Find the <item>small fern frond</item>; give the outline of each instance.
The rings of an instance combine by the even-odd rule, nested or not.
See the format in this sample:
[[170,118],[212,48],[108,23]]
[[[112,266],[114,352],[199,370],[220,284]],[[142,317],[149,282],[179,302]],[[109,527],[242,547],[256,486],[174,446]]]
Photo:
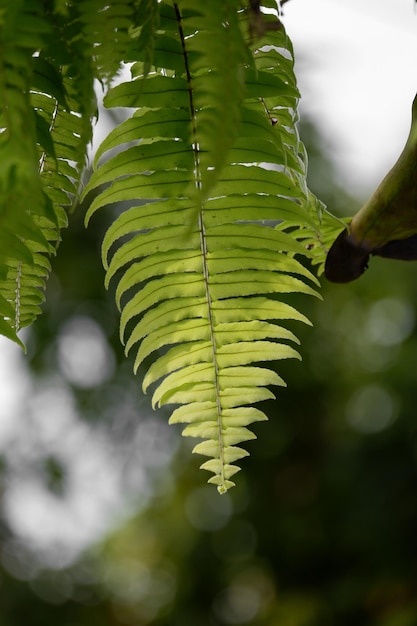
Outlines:
[[291,223],[291,220],[282,223],[277,228],[284,230],[292,237],[298,241],[302,242],[303,246],[308,250],[312,265],[317,266],[317,275],[322,276],[328,251],[338,235],[348,224],[350,218],[340,218],[335,216],[327,210],[323,203],[309,191],[307,206],[312,220],[309,224],[300,226],[299,224]]
[[136,60],[138,51],[142,51],[143,76],[147,76],[151,69],[151,65],[154,58],[155,48],[154,49],[156,35],[160,22],[160,11],[157,0],[137,0],[134,27],[130,28],[131,42],[131,52],[126,61]]
[[[176,405],[169,422],[186,424],[182,434],[203,439],[193,450],[211,458],[201,466],[214,474],[209,480],[223,493],[234,484],[232,478],[240,468],[234,463],[248,454],[238,445],[255,437],[249,424],[267,419],[265,414],[251,404],[274,397],[268,386],[285,384],[279,375],[258,363],[298,357],[296,336],[285,327],[285,320],[309,321],[285,300],[288,293],[316,294],[317,280],[294,256],[307,254],[303,243],[275,225],[281,223],[313,228],[315,223],[308,211],[303,148],[296,129],[297,91],[294,75],[291,45],[282,27],[268,30],[252,51],[245,41],[246,16],[237,1],[202,3],[184,1],[159,3],[159,29],[155,40],[153,65],[145,78],[142,58],[132,68],[133,80],[113,88],[104,101],[107,106],[136,107],[136,111],[104,140],[96,155],[96,168],[83,194],[97,193],[88,210],[86,221],[105,206],[128,201],[129,208],[119,213],[106,234],[102,249],[107,284],[117,280],[116,300],[121,312],[120,334],[127,351],[135,354],[134,369],[144,368],[143,390],[153,389],[152,406]],[[234,56],[232,73],[221,76],[226,54]],[[111,152],[110,160],[102,163],[102,156]]]
[[[204,197],[218,177],[221,168],[225,165],[228,152],[236,139],[239,131],[242,101],[245,95],[245,68],[254,64],[239,24],[240,0],[218,0],[196,3],[192,0],[181,0],[174,5],[188,90],[192,130],[191,138],[194,146],[196,166],[200,174],[200,180],[195,180]],[[223,105],[227,93],[227,107]],[[210,75],[206,72],[210,67]]]
[[90,55],[93,61],[95,77],[109,84],[120,68],[121,62],[126,59],[131,42],[130,31],[133,26],[134,8],[131,0],[78,0],[77,7],[86,55]]

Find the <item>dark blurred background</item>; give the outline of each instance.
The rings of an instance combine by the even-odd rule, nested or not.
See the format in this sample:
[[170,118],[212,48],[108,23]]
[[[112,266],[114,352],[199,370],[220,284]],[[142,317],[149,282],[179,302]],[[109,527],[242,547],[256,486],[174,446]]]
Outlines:
[[[294,327],[301,340],[302,362],[283,362],[276,368],[289,387],[277,390],[277,399],[263,404],[270,421],[255,426],[257,440],[246,445],[252,456],[244,460],[234,490],[222,497],[205,482],[209,475],[197,469],[203,459],[191,456],[192,442],[180,437],[180,428],[167,426],[167,413],[151,411],[150,398],[141,394],[139,379],[132,374],[132,359],[125,359],[118,337],[118,314],[111,294],[105,293],[99,249],[109,216],[97,216],[86,232],[83,223],[84,208],[80,206],[63,238],[49,284],[44,314],[27,333],[28,356],[3,341],[0,369],[4,399],[0,411],[0,462],[2,496],[0,514],[0,626],[242,626],[415,626],[417,622],[417,403],[416,264],[374,259],[362,279],[347,286],[323,284],[323,301],[296,296],[292,301],[313,321],[313,327]],[[309,186],[338,215],[352,215],[362,199],[342,188],[315,122],[305,119],[300,130],[310,156]]]

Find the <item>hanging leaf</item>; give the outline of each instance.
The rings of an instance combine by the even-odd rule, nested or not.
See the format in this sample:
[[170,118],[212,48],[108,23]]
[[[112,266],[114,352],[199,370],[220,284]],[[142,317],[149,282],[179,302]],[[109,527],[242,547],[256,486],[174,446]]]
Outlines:
[[[97,151],[96,168],[83,194],[97,190],[87,213],[87,223],[98,209],[124,201],[131,205],[112,222],[103,242],[103,262],[106,269],[106,285],[116,279],[116,299],[121,312],[120,334],[127,351],[135,354],[134,370],[145,367],[143,390],[153,389],[153,407],[176,404],[169,423],[186,423],[183,434],[204,439],[193,450],[212,458],[201,466],[214,474],[210,481],[223,493],[234,484],[231,478],[240,469],[234,463],[248,454],[238,445],[255,437],[248,426],[267,417],[251,404],[274,397],[268,386],[285,384],[275,372],[254,363],[301,357],[290,344],[298,339],[280,323],[286,320],[309,321],[281,298],[283,294],[302,293],[315,295],[316,278],[293,256],[306,253],[305,247],[282,229],[273,227],[281,222],[313,229],[315,223],[309,213],[303,149],[296,129],[297,91],[293,70],[292,47],[283,29],[270,29],[252,50],[247,38],[247,16],[236,1],[213,0],[209,3],[184,2],[159,2],[159,28],[154,44],[154,64],[145,72],[145,51],[132,68],[132,80],[112,88],[104,100],[107,107],[136,107],[131,117],[111,132]],[[113,153],[107,161],[100,162],[109,150]]]

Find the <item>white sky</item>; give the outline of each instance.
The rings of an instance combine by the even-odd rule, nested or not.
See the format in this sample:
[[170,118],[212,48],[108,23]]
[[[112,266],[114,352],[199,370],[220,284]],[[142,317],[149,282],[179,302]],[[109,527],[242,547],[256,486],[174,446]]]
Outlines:
[[408,134],[411,116],[411,104],[417,88],[417,13],[414,0],[292,0],[284,5],[284,23],[294,46],[299,87],[302,93],[301,110],[313,115],[322,128],[325,138],[334,148],[342,177],[364,194],[371,192],[400,154]]

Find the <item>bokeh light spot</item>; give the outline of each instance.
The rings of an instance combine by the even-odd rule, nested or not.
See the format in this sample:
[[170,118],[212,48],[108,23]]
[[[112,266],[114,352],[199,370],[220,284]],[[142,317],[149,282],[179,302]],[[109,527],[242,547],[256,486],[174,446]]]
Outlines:
[[60,333],[58,339],[58,359],[60,370],[67,380],[74,385],[81,388],[92,388],[105,382],[112,376],[115,365],[114,355],[100,327],[91,318],[76,316],[69,320]]
[[393,298],[385,298],[378,301],[370,308],[366,331],[367,334],[371,340],[383,346],[393,346],[399,344],[410,335],[413,330],[415,323],[415,316],[412,307],[406,302],[402,300]]
[[38,576],[30,581],[30,585],[37,596],[49,604],[55,605],[59,605],[64,603],[71,598],[73,590],[73,586],[71,578],[63,572],[58,573],[52,570],[43,572]]
[[261,600],[259,592],[255,589],[241,585],[233,585],[220,593],[215,599],[213,607],[215,613],[220,619],[229,624],[241,624],[249,622],[257,615],[261,605]]
[[346,417],[349,424],[357,431],[364,434],[368,434],[377,433],[387,428],[396,419],[398,411],[396,404],[392,396],[387,390],[380,386],[376,385],[370,385],[361,388],[354,393],[347,404],[346,411]]
[[211,486],[206,486],[194,490],[188,497],[185,506],[186,514],[191,524],[197,529],[207,531],[213,531],[218,530],[224,527],[228,521],[232,513],[232,509],[230,497],[226,494],[221,497],[218,494]]

